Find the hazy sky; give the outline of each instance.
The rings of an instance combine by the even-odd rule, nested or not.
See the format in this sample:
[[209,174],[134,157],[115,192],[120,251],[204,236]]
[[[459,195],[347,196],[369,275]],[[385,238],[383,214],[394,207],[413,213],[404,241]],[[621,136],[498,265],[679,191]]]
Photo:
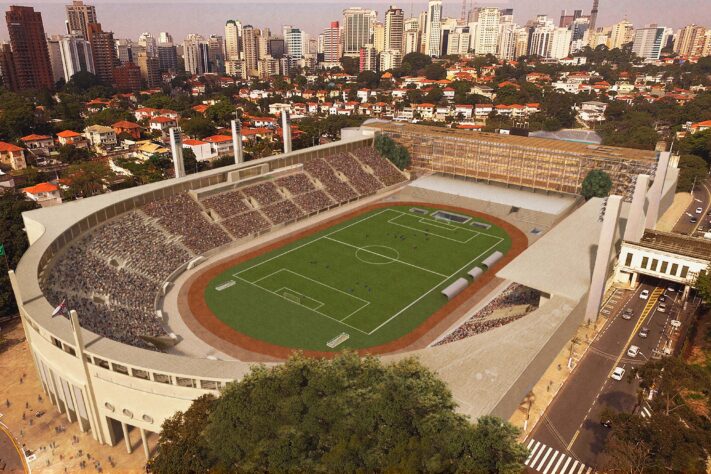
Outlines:
[[[281,24],[290,24],[317,35],[333,20],[341,20],[343,9],[350,6],[362,6],[375,9],[381,19],[390,2],[377,0],[359,0],[351,2],[338,2],[323,0],[293,1],[275,0],[248,1],[244,0],[208,0],[202,3],[191,0],[125,0],[120,2],[113,0],[84,1],[96,5],[98,19],[106,30],[114,31],[116,38],[135,38],[146,30],[157,36],[160,31],[169,31],[177,43],[189,33],[212,34],[224,34],[224,24],[227,19],[234,18],[257,27],[270,27],[274,33],[281,31]],[[711,27],[711,0],[601,0],[597,25],[609,25],[627,16],[636,26],[651,23],[657,23],[676,28],[691,23],[696,23]],[[475,0],[474,5],[509,7],[514,8],[514,20],[521,25],[538,13],[547,14],[557,20],[562,9],[583,9],[584,13],[589,12],[593,0]],[[64,8],[65,0],[15,1],[0,0],[3,11],[11,4],[33,6],[42,13],[46,32],[50,34],[64,33]],[[405,10],[407,17],[412,11],[415,15],[426,9],[426,0],[393,2]],[[443,0],[445,16],[459,17],[462,0]],[[7,39],[6,24],[2,22],[0,38]]]

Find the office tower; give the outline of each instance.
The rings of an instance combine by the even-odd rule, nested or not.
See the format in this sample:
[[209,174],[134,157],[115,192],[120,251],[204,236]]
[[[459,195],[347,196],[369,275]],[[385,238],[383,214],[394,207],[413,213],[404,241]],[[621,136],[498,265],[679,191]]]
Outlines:
[[530,36],[529,47],[528,54],[544,57],[548,57],[550,50],[553,32],[555,28],[553,22],[549,20],[545,15],[538,15],[537,19]]
[[266,57],[259,59],[258,66],[258,74],[261,79],[265,80],[269,80],[273,76],[279,74],[279,61],[271,56],[267,55]]
[[377,71],[377,53],[373,44],[367,44],[361,48],[360,53],[360,65],[359,70],[360,72],[367,71]]
[[404,49],[403,43],[404,35],[404,14],[402,9],[390,6],[385,15],[384,30],[385,28],[384,49],[387,50],[398,50],[402,52]]
[[589,31],[594,32],[596,31],[597,23],[598,8],[599,4],[599,0],[593,0],[593,3],[590,16],[589,19]]
[[514,58],[518,58],[524,56],[528,54],[529,46],[530,34],[530,30],[525,27],[517,27],[515,30],[515,40],[516,42],[514,54]]
[[479,9],[476,34],[474,45],[474,52],[478,55],[496,54],[498,44],[499,30],[501,11],[497,8],[492,8],[488,7]]
[[149,88],[161,87],[162,79],[160,68],[160,62],[158,57],[151,56],[145,51],[138,54],[137,64],[140,70],[142,82]]
[[252,25],[245,25],[242,30],[242,36],[243,56],[246,70],[245,73],[248,76],[256,76],[258,72],[257,64],[258,60],[258,55],[257,34]]
[[516,33],[517,27],[514,23],[509,22],[500,24],[498,44],[497,45],[497,51],[496,56],[500,59],[511,60],[515,58],[517,35]]
[[567,10],[562,10],[559,25],[559,27],[563,27],[567,28],[570,27],[575,20],[582,17],[582,10],[574,10],[572,14],[568,14]]
[[379,66],[381,72],[399,68],[402,63],[402,52],[398,49],[385,49],[380,55],[380,62]]
[[268,42],[268,52],[273,58],[278,59],[282,58],[286,53],[286,49],[285,42],[283,38],[271,38]]
[[92,23],[88,25],[88,33],[94,61],[95,74],[104,84],[109,85],[113,84],[113,76],[114,68],[118,62],[114,40],[112,32],[106,32],[102,30],[101,24],[97,23]]
[[442,0],[429,0],[425,26],[425,54],[432,56],[437,56],[441,55],[441,29],[442,7]]
[[705,45],[705,36],[706,30],[704,27],[693,24],[681,28],[678,33],[673,48],[674,52],[681,56],[690,57],[701,56]]
[[13,91],[18,90],[17,77],[15,69],[13,54],[10,43],[4,42],[0,42],[0,79],[4,88]]
[[321,47],[325,62],[338,62],[342,55],[341,38],[341,34],[340,26],[338,21],[333,21],[327,29],[325,29],[322,35],[322,43]]
[[67,33],[71,35],[73,31],[80,31],[85,40],[89,38],[89,24],[98,22],[94,5],[86,5],[80,0],[74,0],[72,4],[65,6],[67,19]]
[[284,40],[287,54],[293,58],[297,59],[303,57],[305,53],[304,48],[304,33],[300,29],[292,27],[285,31],[284,32]]
[[160,32],[159,35],[159,39],[158,41],[159,45],[162,44],[168,44],[172,45],[173,43],[173,39],[172,35],[167,32]]
[[609,47],[610,49],[619,48],[633,40],[634,31],[632,23],[625,19],[612,26],[611,30],[611,34]]
[[209,72],[209,44],[200,34],[189,34],[183,43],[183,53],[185,66],[185,70],[193,74],[203,74]]
[[124,64],[128,62],[133,62],[136,56],[137,58],[138,48],[134,46],[132,40],[128,39],[116,39],[114,42],[117,59],[120,64]]
[[147,54],[151,57],[157,57],[157,42],[151,33],[145,32],[139,36],[138,41],[138,45],[142,47]]
[[62,66],[61,70],[66,81],[70,80],[72,76],[81,71],[95,73],[91,48],[89,41],[85,39],[80,31],[75,31],[74,34],[61,36],[59,40],[59,44]]
[[236,20],[227,20],[225,27],[225,51],[226,59],[231,60],[240,60],[240,48],[239,43],[241,31],[241,27]]
[[32,7],[12,6],[6,13],[6,19],[13,56],[18,89],[45,88],[52,88],[54,83],[47,43],[44,30],[41,13],[36,11]]
[[500,23],[513,23],[514,8],[506,8],[504,9],[500,9]]
[[453,30],[449,30],[449,33],[445,51],[447,55],[463,55],[468,53],[471,40],[470,39],[470,26],[455,26]]
[[667,37],[666,28],[655,25],[650,25],[636,30],[633,42],[632,52],[639,57],[649,59],[659,59],[661,51],[664,46]]
[[710,29],[705,32],[704,37],[704,45],[701,54],[702,57],[709,56],[711,56],[711,29]]
[[171,43],[159,43],[157,47],[158,54],[159,68],[160,72],[176,72],[178,69],[178,58],[176,46]]
[[[269,53],[269,47],[268,43],[271,36],[270,30],[268,28],[264,28],[257,31],[257,40],[258,58],[266,57]],[[304,33],[304,45],[308,45],[308,35]]]
[[404,55],[411,53],[420,51],[421,38],[420,31],[419,20],[416,18],[411,18],[404,21],[404,28],[403,51]]
[[347,56],[358,57],[363,46],[367,44],[372,44],[373,38],[373,29],[377,16],[375,11],[358,7],[354,7],[343,10],[344,22],[343,40],[344,42],[344,54]]
[[449,48],[450,35],[453,34],[458,25],[458,20],[454,18],[445,18],[441,23],[441,38],[440,43],[441,55],[446,55]]
[[115,87],[121,91],[138,91],[142,89],[141,71],[138,65],[131,62],[115,67],[113,72]]
[[215,35],[211,35],[208,39],[209,72],[220,73],[225,73],[225,62],[224,41],[222,36]]
[[54,83],[64,78],[62,60],[60,48],[60,44],[61,36],[57,35],[53,35],[47,38],[47,46]]
[[571,29],[558,27],[553,30],[550,42],[550,49],[547,56],[554,59],[562,59],[568,57],[570,53],[571,42],[572,38],[572,33]]
[[378,53],[384,49],[385,41],[385,31],[384,24],[376,21],[373,26],[373,45]]

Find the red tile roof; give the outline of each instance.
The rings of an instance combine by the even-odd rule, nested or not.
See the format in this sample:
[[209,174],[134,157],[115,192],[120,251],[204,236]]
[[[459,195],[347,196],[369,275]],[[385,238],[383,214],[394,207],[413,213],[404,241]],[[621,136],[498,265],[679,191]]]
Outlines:
[[232,140],[232,136],[222,135],[214,135],[203,139],[207,142],[212,143],[222,143],[227,142]]
[[59,189],[57,185],[51,183],[43,182],[31,187],[23,188],[22,191],[26,193],[33,194],[52,192],[56,191]]
[[120,121],[115,123],[111,126],[114,128],[129,129],[134,129],[139,128],[141,127],[137,124],[133,122],[127,121]]
[[23,149],[13,144],[8,143],[0,141],[0,152],[15,152],[22,151]]
[[21,138],[20,140],[24,142],[31,141],[47,140],[51,140],[50,136],[34,134],[32,134]]
[[186,139],[182,141],[184,145],[192,146],[196,146],[208,144],[208,142],[199,140],[191,139]]
[[67,130],[60,132],[56,135],[61,138],[73,138],[81,136],[80,134],[71,130]]

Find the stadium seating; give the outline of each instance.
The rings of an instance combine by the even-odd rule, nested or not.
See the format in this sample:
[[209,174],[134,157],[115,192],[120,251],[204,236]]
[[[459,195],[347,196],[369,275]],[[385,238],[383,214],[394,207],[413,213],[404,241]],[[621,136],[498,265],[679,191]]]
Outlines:
[[274,183],[270,181],[242,188],[244,194],[253,198],[258,202],[260,206],[266,206],[275,203],[284,199],[278,191]]
[[385,186],[389,186],[403,182],[406,178],[394,165],[387,160],[382,158],[372,147],[363,147],[352,152],[352,155],[363,164],[369,167],[375,175]]
[[235,215],[250,211],[249,207],[243,202],[245,196],[238,190],[236,190],[209,197],[203,200],[202,204],[207,208],[215,211],[220,218],[225,219]]
[[297,173],[287,176],[281,177],[276,180],[276,185],[285,188],[294,196],[310,192],[315,190],[314,186],[311,182],[306,174],[302,173]]
[[347,177],[351,185],[358,191],[360,195],[367,195],[373,193],[384,186],[374,176],[366,172],[361,166],[359,162],[349,155],[341,153],[331,157],[328,161],[329,165]]
[[325,191],[338,203],[345,202],[357,198],[358,194],[346,183],[340,180],[331,167],[322,159],[313,159],[304,164],[304,170],[321,182],[325,188]]

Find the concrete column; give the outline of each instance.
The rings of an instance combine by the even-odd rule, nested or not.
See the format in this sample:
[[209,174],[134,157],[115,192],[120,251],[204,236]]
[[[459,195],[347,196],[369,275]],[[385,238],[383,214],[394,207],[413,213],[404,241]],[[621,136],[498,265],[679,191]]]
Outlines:
[[650,179],[649,175],[637,175],[635,188],[627,220],[624,236],[625,241],[638,243],[643,235],[645,224],[645,211],[644,207]]
[[132,453],[132,449],[130,440],[129,433],[127,426],[125,423],[121,422],[121,425],[125,442],[127,451],[130,455]]
[[238,120],[232,120],[231,122],[232,138],[233,142],[234,160],[235,164],[239,164],[244,161],[242,145],[241,126],[241,122]]
[[638,277],[638,273],[634,272],[633,274],[632,272],[631,287],[633,289],[635,289],[637,287]]
[[169,130],[170,136],[170,141],[175,174],[175,178],[181,178],[186,175],[185,171],[183,153],[181,131],[180,127],[174,127]]
[[668,152],[660,152],[658,161],[653,183],[648,193],[649,201],[646,217],[645,226],[650,229],[655,229],[659,215],[659,209],[664,187],[664,182],[669,164],[671,154]]
[[604,212],[597,251],[589,293],[585,316],[586,320],[595,322],[598,317],[606,283],[611,254],[614,248],[615,239],[622,201],[622,197],[614,195],[606,199],[606,207],[604,211],[601,208],[601,213]]
[[682,301],[686,301],[688,298],[690,291],[691,287],[689,285],[685,285],[684,288],[682,296]]
[[284,108],[281,110],[282,116],[282,129],[283,135],[284,153],[290,153],[292,150],[291,134],[290,123],[290,118],[288,109]]
[[148,461],[150,458],[150,450],[145,432],[145,430],[139,427],[143,447],[146,458]]

